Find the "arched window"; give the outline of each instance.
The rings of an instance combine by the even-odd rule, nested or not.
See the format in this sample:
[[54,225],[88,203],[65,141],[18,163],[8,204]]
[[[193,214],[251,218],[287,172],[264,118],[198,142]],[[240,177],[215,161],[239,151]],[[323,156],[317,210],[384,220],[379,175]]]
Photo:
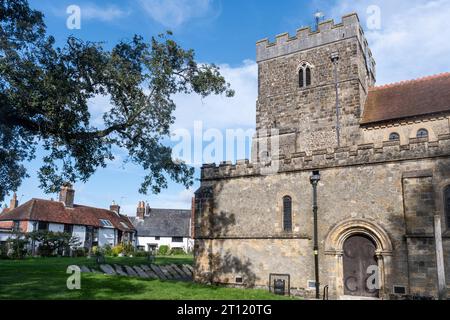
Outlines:
[[283,230],[287,232],[291,232],[292,230],[292,198],[286,195],[283,199]]
[[417,138],[428,138],[429,135],[428,130],[424,129],[419,129],[421,130],[418,130],[417,134]]
[[306,86],[310,86],[311,84],[311,70],[308,66],[306,69]]
[[303,88],[304,86],[305,81],[304,80],[304,70],[302,67],[299,71],[299,84],[300,88]]
[[446,219],[447,229],[450,230],[450,185],[446,187],[444,191],[444,207],[445,215]]
[[311,68],[307,63],[303,63],[300,67],[298,72],[299,78],[299,86],[300,88],[304,88],[311,85],[312,83],[312,72]]
[[389,141],[400,141],[400,136],[399,134],[394,132],[395,133],[391,133],[389,137]]

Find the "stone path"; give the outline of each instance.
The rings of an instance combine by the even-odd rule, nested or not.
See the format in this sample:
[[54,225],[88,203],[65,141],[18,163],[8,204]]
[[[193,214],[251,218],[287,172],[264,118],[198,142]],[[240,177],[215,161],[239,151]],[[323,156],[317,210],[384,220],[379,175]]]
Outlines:
[[125,266],[114,264],[115,265],[102,264],[98,266],[99,271],[94,268],[89,268],[85,266],[81,266],[80,268],[83,273],[102,273],[108,275],[112,275],[133,277],[137,277],[147,279],[171,280],[184,281],[193,281],[193,268],[189,265],[177,265],[173,264],[169,265],[155,265],[153,264],[149,265],[131,266],[125,265]]

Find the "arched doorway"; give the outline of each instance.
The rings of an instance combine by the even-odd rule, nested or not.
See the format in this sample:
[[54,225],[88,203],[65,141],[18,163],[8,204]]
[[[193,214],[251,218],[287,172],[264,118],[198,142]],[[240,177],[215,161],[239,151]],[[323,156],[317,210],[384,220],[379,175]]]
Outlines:
[[[345,279],[352,275],[344,269],[344,262],[345,248],[351,257],[355,254],[361,256],[356,260],[362,265],[355,269],[357,275],[362,272],[357,270],[364,270],[364,264],[373,264],[378,266],[379,288],[376,296],[374,292],[370,297],[377,296],[375,297],[384,298],[388,296],[389,292],[386,288],[392,285],[390,280],[391,266],[391,258],[393,250],[392,244],[386,231],[374,222],[367,219],[352,219],[342,221],[334,226],[329,232],[325,241],[325,254],[328,259],[334,259],[334,267],[329,270],[329,276],[330,294],[339,298],[344,298],[350,296],[361,296],[360,292],[354,292],[350,294],[345,288]],[[359,283],[359,278],[347,280],[347,285],[352,291],[357,288],[353,285]],[[353,241],[359,242],[356,237],[362,237],[365,239],[359,239],[361,244],[352,245]],[[365,243],[368,247],[362,250],[354,249],[358,246],[364,246]],[[371,259],[367,258],[361,258],[365,256],[371,256]],[[356,250],[356,253],[349,251],[349,249]],[[328,260],[331,266],[333,265],[332,260]],[[372,255],[373,248],[375,248],[375,254]],[[362,290],[359,285],[358,290]],[[371,277],[368,273],[366,276]]]
[[379,297],[379,286],[375,285],[379,282],[374,278],[374,274],[378,275],[378,264],[376,256],[376,245],[368,236],[356,234],[346,239],[343,246],[343,273],[344,277],[343,281],[344,287],[344,294],[350,296],[373,297]]

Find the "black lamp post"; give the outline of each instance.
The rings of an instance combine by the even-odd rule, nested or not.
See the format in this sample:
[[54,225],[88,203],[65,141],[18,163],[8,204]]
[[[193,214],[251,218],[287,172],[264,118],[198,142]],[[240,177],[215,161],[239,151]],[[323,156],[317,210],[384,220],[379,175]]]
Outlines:
[[317,200],[317,187],[320,180],[320,172],[314,170],[310,178],[310,182],[313,188],[313,204],[314,226],[314,245],[315,271],[315,281],[316,295],[316,299],[320,299],[320,294],[319,271],[319,261],[318,230],[318,222],[317,213],[318,209]]

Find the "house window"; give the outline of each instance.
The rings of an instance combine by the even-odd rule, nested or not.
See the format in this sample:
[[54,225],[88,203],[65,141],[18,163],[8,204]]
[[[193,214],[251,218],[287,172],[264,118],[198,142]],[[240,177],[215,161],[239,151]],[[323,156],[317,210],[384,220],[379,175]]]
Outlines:
[[161,237],[157,236],[156,235],[155,240],[159,240],[158,241],[161,239],[159,238]]
[[47,222],[39,221],[38,226],[38,231],[48,231],[49,229],[49,223]]
[[65,224],[64,227],[64,233],[73,234],[73,225]]
[[389,141],[400,141],[400,135],[397,133],[391,133],[389,137]]
[[424,129],[420,129],[417,133],[417,138],[428,138],[429,135],[428,130]]
[[183,237],[172,237],[172,242],[177,243],[182,243],[183,241]]
[[20,230],[20,221],[14,221],[14,224],[13,229],[15,232],[19,232]]
[[289,232],[293,231],[292,230],[292,198],[288,196],[287,196],[283,198],[283,227],[284,231]]
[[299,80],[299,87],[302,88],[307,87],[311,85],[312,81],[311,67],[308,64],[304,63],[303,63],[300,68],[298,72]]
[[447,225],[447,229],[450,230],[450,185],[446,187],[444,192],[445,208],[445,213]]
[[112,222],[111,224],[110,220],[103,219],[99,219],[102,226],[105,227],[113,227]]

